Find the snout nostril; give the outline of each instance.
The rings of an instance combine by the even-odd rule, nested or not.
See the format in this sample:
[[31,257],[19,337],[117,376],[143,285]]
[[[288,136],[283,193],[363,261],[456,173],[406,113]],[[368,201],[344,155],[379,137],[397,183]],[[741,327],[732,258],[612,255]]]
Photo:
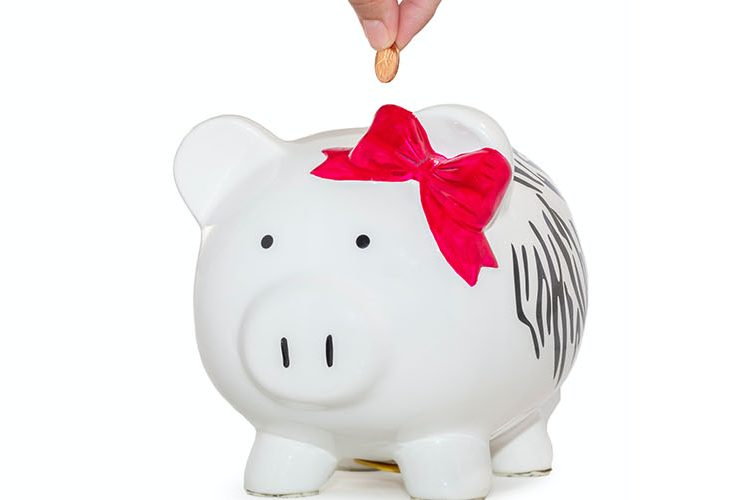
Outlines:
[[289,352],[287,339],[283,336],[280,343],[281,345],[282,361],[284,368],[288,368],[290,364]]
[[333,339],[331,335],[328,335],[326,339],[326,362],[328,367],[332,367],[333,365]]

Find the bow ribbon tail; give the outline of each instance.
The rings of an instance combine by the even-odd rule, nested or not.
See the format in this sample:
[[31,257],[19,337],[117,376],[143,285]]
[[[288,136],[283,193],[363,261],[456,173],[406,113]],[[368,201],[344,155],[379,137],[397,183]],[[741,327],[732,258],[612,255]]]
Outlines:
[[455,272],[472,287],[477,283],[479,273],[482,267],[498,268],[498,264],[487,239],[482,231],[468,226],[452,215],[441,196],[434,193],[429,185],[423,184],[420,187],[420,196],[427,222],[440,251],[445,259]]

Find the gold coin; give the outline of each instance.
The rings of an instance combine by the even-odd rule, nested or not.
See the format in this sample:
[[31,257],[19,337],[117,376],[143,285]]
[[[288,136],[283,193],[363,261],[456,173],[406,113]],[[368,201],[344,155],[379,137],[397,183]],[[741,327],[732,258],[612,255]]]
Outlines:
[[394,79],[398,70],[399,64],[399,50],[395,43],[391,47],[377,51],[375,61],[375,72],[378,80],[384,83],[388,83]]
[[399,466],[395,463],[375,461],[362,459],[354,459],[354,463],[355,462],[361,465],[383,471],[396,473],[400,472]]

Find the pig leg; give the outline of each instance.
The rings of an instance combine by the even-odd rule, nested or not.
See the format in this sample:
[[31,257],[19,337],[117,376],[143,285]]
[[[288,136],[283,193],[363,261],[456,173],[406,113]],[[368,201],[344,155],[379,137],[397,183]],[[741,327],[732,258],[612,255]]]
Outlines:
[[551,471],[552,461],[552,444],[547,431],[547,422],[552,412],[559,401],[559,390],[538,409],[517,425],[497,437],[491,441],[492,461],[493,472],[497,475],[504,476],[524,476],[529,477],[546,475]]
[[251,495],[277,497],[297,497],[315,495],[335,470],[338,460],[331,453],[314,445],[259,431],[254,444],[245,470],[244,485],[247,492]]
[[484,498],[489,493],[492,482],[491,464],[488,441],[463,434],[449,434],[436,436],[400,444],[394,457],[399,466],[406,489],[412,498],[423,499],[462,500]]

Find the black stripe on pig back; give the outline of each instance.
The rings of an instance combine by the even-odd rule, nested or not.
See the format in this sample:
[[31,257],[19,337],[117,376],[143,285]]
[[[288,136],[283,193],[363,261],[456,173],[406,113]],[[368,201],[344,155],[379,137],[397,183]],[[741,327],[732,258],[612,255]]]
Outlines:
[[[587,288],[588,277],[577,232],[571,220],[560,215],[551,202],[553,198],[562,199],[558,190],[540,169],[520,154],[516,154],[514,164],[514,178],[519,188],[529,190],[538,201],[539,212],[527,221],[533,244],[511,244],[512,251],[516,308],[518,319],[529,332],[537,360],[541,358],[542,351],[550,348],[553,360],[552,375],[557,385],[562,380],[578,353],[588,305]],[[545,342],[549,336],[552,342]]]

